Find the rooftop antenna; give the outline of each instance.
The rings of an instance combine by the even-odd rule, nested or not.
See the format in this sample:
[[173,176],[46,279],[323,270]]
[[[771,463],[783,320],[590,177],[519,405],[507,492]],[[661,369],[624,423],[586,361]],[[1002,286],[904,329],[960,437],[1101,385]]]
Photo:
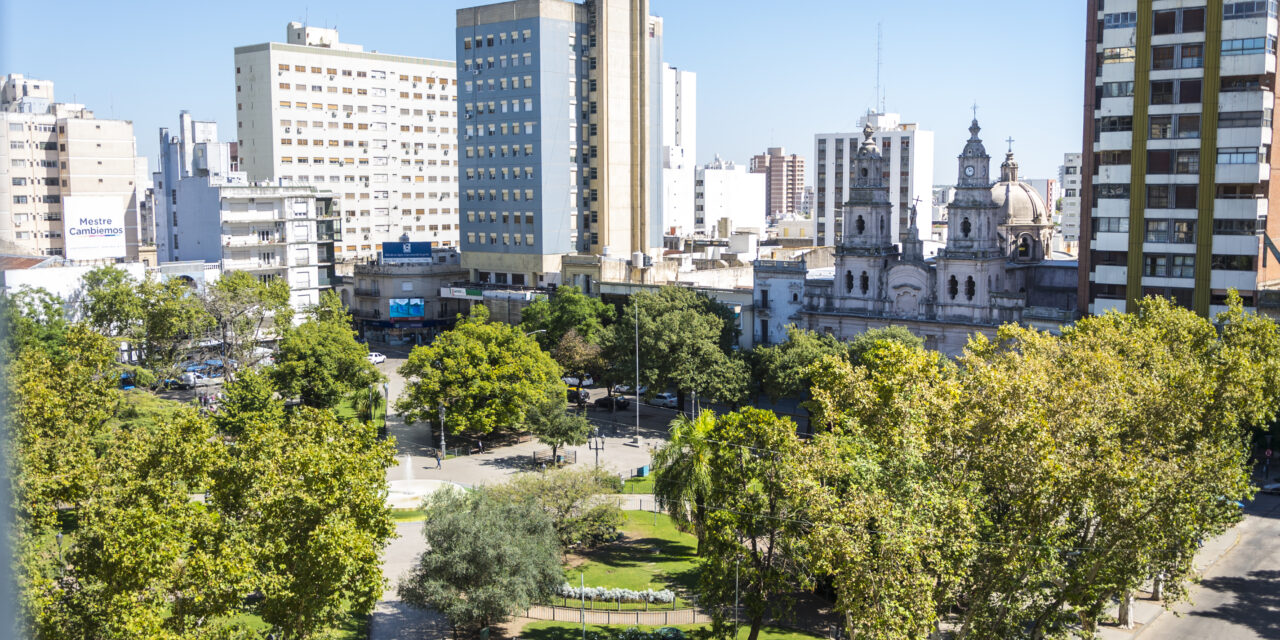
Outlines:
[[883,105],[881,80],[882,58],[882,23],[877,23],[877,59],[876,74],[875,95],[873,101],[873,109],[876,103],[880,103],[881,107],[880,111],[883,113],[884,110]]
[[881,82],[882,56],[882,23],[877,22],[877,97],[880,103],[880,113],[885,113],[886,109],[885,98],[886,91]]

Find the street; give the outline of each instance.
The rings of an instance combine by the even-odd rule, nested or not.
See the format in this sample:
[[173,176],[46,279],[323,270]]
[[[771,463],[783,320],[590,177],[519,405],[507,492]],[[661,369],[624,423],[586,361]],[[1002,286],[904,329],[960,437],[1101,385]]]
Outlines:
[[1178,640],[1190,638],[1202,638],[1218,640],[1280,639],[1280,496],[1260,495],[1246,509],[1246,520],[1238,525],[1239,541],[1217,563],[1205,571],[1202,582],[1190,590],[1191,602],[1174,607],[1177,616],[1166,612],[1137,635],[1143,640]]

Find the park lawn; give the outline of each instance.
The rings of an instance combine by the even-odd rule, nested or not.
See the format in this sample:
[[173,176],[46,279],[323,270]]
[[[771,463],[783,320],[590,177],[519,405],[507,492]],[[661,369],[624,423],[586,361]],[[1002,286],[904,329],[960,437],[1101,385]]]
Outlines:
[[391,513],[393,520],[397,523],[401,523],[416,522],[425,520],[425,512],[420,509],[392,509]]
[[[580,640],[582,636],[582,624],[568,622],[534,621],[525,625],[520,634],[524,640]],[[821,636],[784,628],[766,626],[761,628],[758,640],[811,640],[824,638]],[[609,636],[636,625],[587,625],[587,632]],[[684,632],[689,638],[705,637],[702,632],[709,630],[709,625],[671,625]],[[736,640],[744,640],[749,636],[750,626],[741,626]],[[642,626],[637,627],[643,631],[651,631],[660,627]]]
[[[337,406],[335,410],[339,418],[346,420],[358,420],[356,411],[350,398],[344,398]],[[381,400],[375,409],[373,422],[375,426],[380,428],[385,426],[385,408],[383,402]]]
[[651,474],[641,478],[637,477],[626,480],[623,490],[623,494],[652,494],[654,491],[654,476]]
[[[689,607],[687,599],[678,596],[683,593],[691,593],[696,586],[698,563],[695,553],[697,544],[695,536],[679,531],[667,514],[626,510],[626,519],[621,529],[625,539],[576,556],[565,569],[565,581],[577,586],[585,580],[586,586],[630,589],[639,591],[670,589],[677,593],[675,608]],[[592,608],[618,610],[618,603],[596,602]],[[621,610],[645,609],[645,603],[623,603]],[[671,604],[650,604],[649,609],[673,608]]]

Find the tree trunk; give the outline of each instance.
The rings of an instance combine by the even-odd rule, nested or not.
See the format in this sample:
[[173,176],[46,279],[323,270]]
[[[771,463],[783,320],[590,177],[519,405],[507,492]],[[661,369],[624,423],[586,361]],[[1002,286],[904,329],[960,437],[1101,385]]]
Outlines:
[[758,640],[763,621],[763,615],[757,615],[750,620],[750,631],[747,640]]
[[1152,589],[1151,596],[1152,600],[1159,601],[1163,599],[1163,592],[1164,582],[1163,573],[1157,573],[1152,580]]
[[701,504],[696,504],[694,511],[694,520],[695,532],[697,540],[696,556],[702,557],[703,545],[705,534],[704,520],[705,514],[705,506]]
[[1133,628],[1133,595],[1131,591],[1126,591],[1120,598],[1118,617],[1118,625],[1124,629],[1129,629]]

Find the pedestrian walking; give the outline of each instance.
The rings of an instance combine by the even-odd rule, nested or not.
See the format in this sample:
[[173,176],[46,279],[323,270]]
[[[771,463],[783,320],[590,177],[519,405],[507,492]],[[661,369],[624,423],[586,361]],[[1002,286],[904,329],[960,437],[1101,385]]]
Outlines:
[[484,452],[484,445],[482,440],[478,442],[479,451],[482,455]]
[[437,469],[442,469],[442,460],[441,455],[438,451],[435,455],[435,459],[437,464]]

